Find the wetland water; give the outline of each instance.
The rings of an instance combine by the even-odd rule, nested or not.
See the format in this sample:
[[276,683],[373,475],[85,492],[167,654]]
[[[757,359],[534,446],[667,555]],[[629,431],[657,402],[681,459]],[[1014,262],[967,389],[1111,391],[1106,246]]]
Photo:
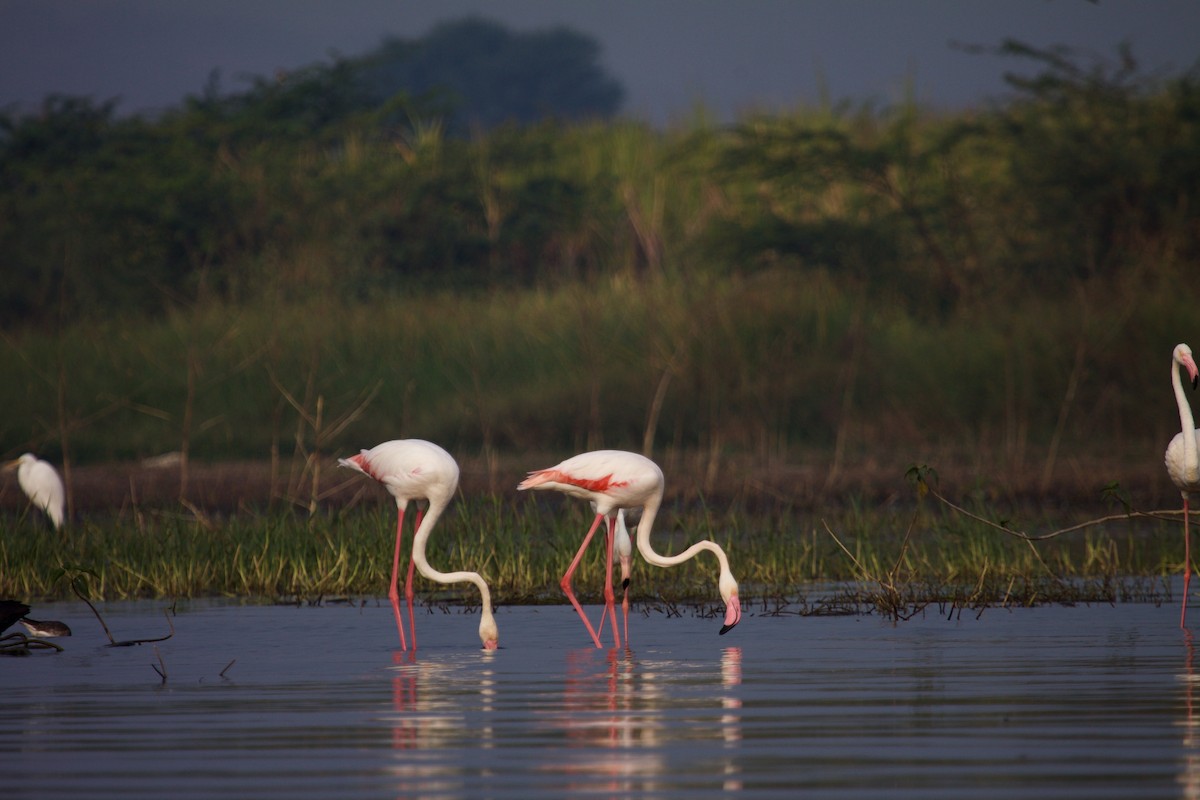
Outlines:
[[[746,616],[735,630],[719,638],[720,620],[631,613],[631,648],[595,650],[570,606],[500,608],[501,650],[478,650],[477,616],[438,610],[417,615],[420,648],[415,656],[396,652],[390,606],[368,606],[266,607],[196,602],[178,605],[173,639],[156,644],[111,649],[90,610],[79,604],[40,604],[31,616],[64,620],[74,629],[62,652],[0,658],[0,795],[7,798],[418,797],[558,798],[567,796],[889,798],[1195,797],[1200,784],[1200,663],[1172,605],[1129,604],[986,611],[949,620],[934,612],[895,626],[874,617]],[[166,635],[162,604],[138,602],[100,606],[117,640]],[[167,670],[165,684],[156,672],[156,646]]]

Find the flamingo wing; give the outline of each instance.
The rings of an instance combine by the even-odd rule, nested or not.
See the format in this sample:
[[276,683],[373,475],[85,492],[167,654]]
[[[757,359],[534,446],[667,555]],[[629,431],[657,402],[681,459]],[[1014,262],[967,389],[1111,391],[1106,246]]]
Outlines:
[[584,453],[568,459],[553,467],[532,472],[518,485],[518,489],[551,489],[596,503],[598,513],[606,514],[614,508],[639,506],[645,503],[646,498],[662,486],[662,473],[654,462],[636,453],[613,450],[602,450]]

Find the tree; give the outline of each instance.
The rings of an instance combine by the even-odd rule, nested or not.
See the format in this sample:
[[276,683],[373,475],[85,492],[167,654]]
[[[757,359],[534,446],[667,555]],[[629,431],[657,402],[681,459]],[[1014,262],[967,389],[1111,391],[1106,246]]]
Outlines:
[[506,122],[531,123],[548,118],[566,120],[610,117],[619,109],[624,89],[599,66],[599,47],[593,39],[565,28],[516,34],[496,23],[476,17],[437,26],[422,40],[387,39],[379,49],[357,61],[370,92],[377,100],[403,91],[415,96],[441,98],[452,110],[446,125],[450,133],[463,134],[474,128],[489,130]]

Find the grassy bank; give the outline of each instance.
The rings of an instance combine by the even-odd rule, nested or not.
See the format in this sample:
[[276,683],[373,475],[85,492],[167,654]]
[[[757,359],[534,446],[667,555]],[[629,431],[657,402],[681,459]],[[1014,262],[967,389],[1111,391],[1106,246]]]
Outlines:
[[[1178,524],[1170,521],[1117,522],[1037,544],[1021,541],[938,506],[922,505],[894,512],[850,507],[828,515],[781,507],[751,511],[738,507],[675,506],[662,516],[652,541],[660,552],[675,553],[701,538],[711,538],[727,550],[746,605],[761,612],[805,600],[814,582],[847,582],[849,588],[837,595],[857,604],[942,602],[966,608],[987,604],[1116,599],[1134,593],[1162,596],[1167,590],[1157,580],[1178,570],[1181,553]],[[39,519],[21,519],[0,538],[0,596],[34,599],[70,597],[68,585],[59,577],[62,565],[90,570],[93,596],[109,599],[229,596],[286,602],[383,596],[389,578],[395,522],[394,507],[381,504],[306,519],[290,514],[233,518],[215,526],[175,513],[93,518],[60,534],[49,534]],[[589,512],[579,503],[479,496],[457,500],[435,531],[428,548],[430,562],[442,569],[473,569],[485,575],[499,605],[562,601],[558,582],[590,522]],[[639,603],[718,603],[715,563],[704,555],[669,571],[652,568],[636,557],[630,598]],[[603,576],[602,547],[596,541],[577,575],[576,588],[585,602],[599,602]],[[425,601],[477,603],[470,586],[438,587],[418,577],[417,591]],[[1027,520],[1029,529],[1048,530],[1062,520],[1042,517]]]
[[[677,513],[655,537],[665,552],[707,536],[729,547],[746,599],[794,598],[810,580],[842,580],[921,587],[927,597],[1004,598],[1072,597],[1062,579],[1087,579],[1106,597],[1116,580],[1175,574],[1178,532],[1172,525],[1115,525],[1032,547],[927,508],[914,524],[904,471],[910,463],[936,463],[949,494],[996,516],[1030,515],[1036,524],[1071,523],[1095,514],[1104,484],[1120,482],[1138,508],[1174,507],[1178,502],[1161,466],[1161,451],[1178,425],[1166,371],[1171,347],[1185,329],[1186,297],[1147,285],[1133,298],[1114,284],[1095,284],[1073,298],[1033,298],[1020,307],[981,307],[973,314],[926,320],[870,301],[825,276],[766,273],[694,282],[606,282],[588,287],[399,298],[359,306],[204,307],[156,321],[79,325],[55,336],[31,330],[5,338],[0,354],[3,435],[11,455],[32,448],[62,465],[77,503],[74,528],[56,538],[18,515],[25,502],[5,475],[5,534],[0,539],[0,592],[17,597],[62,596],[51,576],[63,563],[97,571],[103,597],[227,595],[278,599],[383,594],[394,526],[389,504],[359,504],[330,459],[391,438],[416,435],[443,443],[464,464],[463,494],[430,547],[433,563],[479,569],[496,589],[498,602],[558,601],[557,582],[588,522],[577,506],[530,507],[510,491],[525,471],[598,446],[650,451],[663,466]],[[640,600],[716,599],[711,566],[703,561],[667,573],[641,567],[632,592]],[[269,466],[269,488],[247,499],[243,475],[202,493],[197,476],[210,458],[232,454]],[[110,466],[173,450],[183,457],[149,497],[146,480]],[[581,593],[598,596],[598,564],[581,577]]]

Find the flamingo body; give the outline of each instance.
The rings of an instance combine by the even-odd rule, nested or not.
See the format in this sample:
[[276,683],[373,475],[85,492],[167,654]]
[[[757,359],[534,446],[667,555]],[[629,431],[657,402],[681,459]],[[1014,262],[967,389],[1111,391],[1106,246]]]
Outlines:
[[616,509],[642,507],[656,495],[661,499],[664,480],[661,470],[653,461],[637,454],[614,450],[602,450],[584,453],[570,458],[551,468],[531,472],[518,486],[518,490],[533,489],[553,490],[586,500],[593,504],[597,513],[606,516]]
[[1184,587],[1180,623],[1180,627],[1186,627],[1186,616],[1191,569],[1189,503],[1191,493],[1200,492],[1200,431],[1195,428],[1192,413],[1180,377],[1180,369],[1186,370],[1193,389],[1197,384],[1200,374],[1189,346],[1182,343],[1175,346],[1172,357],[1171,376],[1182,430],[1173,437],[1165,452],[1165,464],[1171,480],[1180,491],[1183,499],[1185,552],[1184,557]]
[[418,511],[405,591],[414,650],[416,645],[412,582],[414,565],[424,577],[439,583],[472,582],[481,592],[482,608],[479,634],[485,650],[498,647],[498,630],[494,618],[487,584],[478,573],[466,571],[443,573],[433,568],[426,559],[425,552],[427,540],[436,522],[453,497],[458,485],[459,469],[454,459],[442,447],[424,440],[410,439],[388,441],[346,459],[339,459],[339,465],[361,472],[381,483],[394,498],[398,509],[397,538],[389,596],[397,622],[402,650],[407,647],[399,603],[398,580],[404,514],[410,502],[423,500],[428,502],[427,512]]
[[398,506],[406,506],[410,501],[439,499],[446,505],[457,488],[460,471],[456,462],[441,446],[419,439],[387,441],[348,459],[339,459],[339,465],[358,470],[381,483],[395,499]]
[[631,553],[626,529],[623,544],[616,530],[624,528],[623,509],[642,508],[642,518],[637,530],[637,549],[650,564],[661,567],[676,566],[705,550],[715,554],[719,567],[718,589],[726,604],[725,624],[719,633],[724,634],[740,621],[741,615],[737,584],[729,568],[727,557],[719,545],[707,540],[697,542],[678,555],[665,557],[654,551],[650,541],[651,528],[663,498],[664,480],[662,471],[652,460],[635,453],[613,450],[601,450],[576,455],[553,467],[531,472],[517,489],[553,490],[586,500],[593,506],[596,516],[579,552],[564,576],[561,585],[583,620],[597,647],[601,646],[599,638],[570,590],[570,579],[592,535],[602,520],[608,518],[608,551],[605,593],[606,613],[612,615],[615,635],[615,613],[611,582],[611,568],[614,557],[614,537],[617,541],[615,557],[622,562],[623,584],[627,588],[626,552]]
[[[1195,463],[1188,464],[1187,454],[1188,448],[1185,439],[1185,435],[1182,431],[1173,437],[1166,450],[1164,459],[1168,473],[1174,485],[1184,494],[1200,492],[1200,476]],[[1193,442],[1193,448],[1200,452],[1200,429],[1195,429],[1192,434]]]
[[8,464],[9,468],[16,467],[18,483],[32,504],[42,510],[47,515],[55,529],[59,529],[65,520],[65,489],[62,481],[54,467],[47,462],[39,459],[31,453],[26,453]]

